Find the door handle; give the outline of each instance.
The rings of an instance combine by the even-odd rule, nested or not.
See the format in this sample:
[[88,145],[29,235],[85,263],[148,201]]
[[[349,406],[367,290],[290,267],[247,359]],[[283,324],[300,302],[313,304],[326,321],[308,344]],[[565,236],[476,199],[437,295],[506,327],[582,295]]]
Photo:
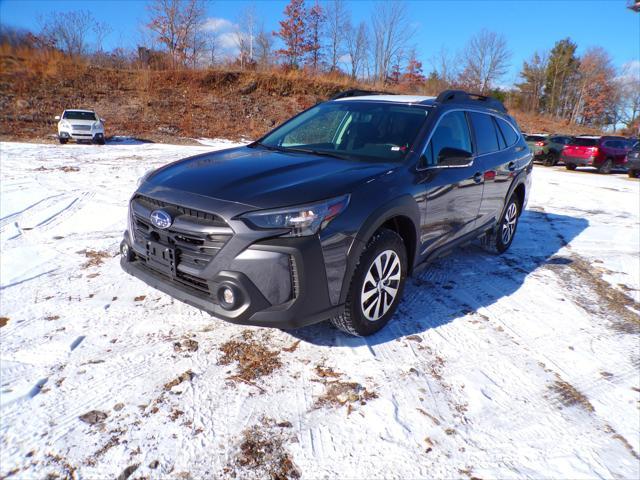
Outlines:
[[510,171],[514,171],[516,167],[516,163],[514,162],[510,162],[508,165],[508,170]]
[[477,183],[481,183],[483,176],[482,172],[476,172],[473,177],[474,182]]

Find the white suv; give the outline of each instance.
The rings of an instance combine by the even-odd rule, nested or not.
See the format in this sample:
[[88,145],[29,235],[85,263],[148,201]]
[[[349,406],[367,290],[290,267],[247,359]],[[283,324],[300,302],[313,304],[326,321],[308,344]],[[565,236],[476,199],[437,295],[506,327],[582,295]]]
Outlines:
[[91,141],[101,145],[105,144],[104,126],[103,124],[104,120],[99,117],[94,111],[88,110],[65,110],[61,116],[56,116],[55,119],[58,120],[58,138],[61,144],[66,144],[70,139]]

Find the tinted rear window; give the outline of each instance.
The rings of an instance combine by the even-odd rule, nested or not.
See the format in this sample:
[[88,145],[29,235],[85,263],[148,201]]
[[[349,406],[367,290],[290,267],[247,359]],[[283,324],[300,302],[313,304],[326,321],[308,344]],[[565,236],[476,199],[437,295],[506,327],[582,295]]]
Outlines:
[[540,136],[534,135],[526,135],[525,138],[526,141],[531,142],[543,141],[546,140],[547,137]]
[[481,155],[484,154],[494,152],[499,150],[499,146],[498,142],[497,133],[491,116],[485,114],[474,112],[469,112],[473,126],[477,148],[477,154]]
[[579,146],[586,146],[590,147],[593,146],[597,146],[598,140],[599,139],[585,138],[575,138],[571,143],[572,145]]

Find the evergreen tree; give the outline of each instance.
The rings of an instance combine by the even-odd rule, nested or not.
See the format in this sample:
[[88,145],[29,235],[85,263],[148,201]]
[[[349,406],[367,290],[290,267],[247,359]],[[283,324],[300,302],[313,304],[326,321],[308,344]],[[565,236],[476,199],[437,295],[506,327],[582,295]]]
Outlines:
[[557,42],[551,51],[545,77],[544,92],[541,100],[544,111],[559,117],[567,118],[571,112],[571,108],[576,96],[576,90],[575,86],[580,62],[575,53],[577,49],[577,45],[568,38]]

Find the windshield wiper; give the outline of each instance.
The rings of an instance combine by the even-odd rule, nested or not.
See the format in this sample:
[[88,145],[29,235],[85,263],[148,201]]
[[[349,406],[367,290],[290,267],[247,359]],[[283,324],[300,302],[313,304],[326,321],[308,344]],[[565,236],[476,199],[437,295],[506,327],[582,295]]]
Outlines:
[[311,154],[321,156],[326,156],[343,160],[349,157],[348,156],[328,151],[320,150],[309,149],[290,147],[282,148],[282,151],[289,152],[295,152]]

